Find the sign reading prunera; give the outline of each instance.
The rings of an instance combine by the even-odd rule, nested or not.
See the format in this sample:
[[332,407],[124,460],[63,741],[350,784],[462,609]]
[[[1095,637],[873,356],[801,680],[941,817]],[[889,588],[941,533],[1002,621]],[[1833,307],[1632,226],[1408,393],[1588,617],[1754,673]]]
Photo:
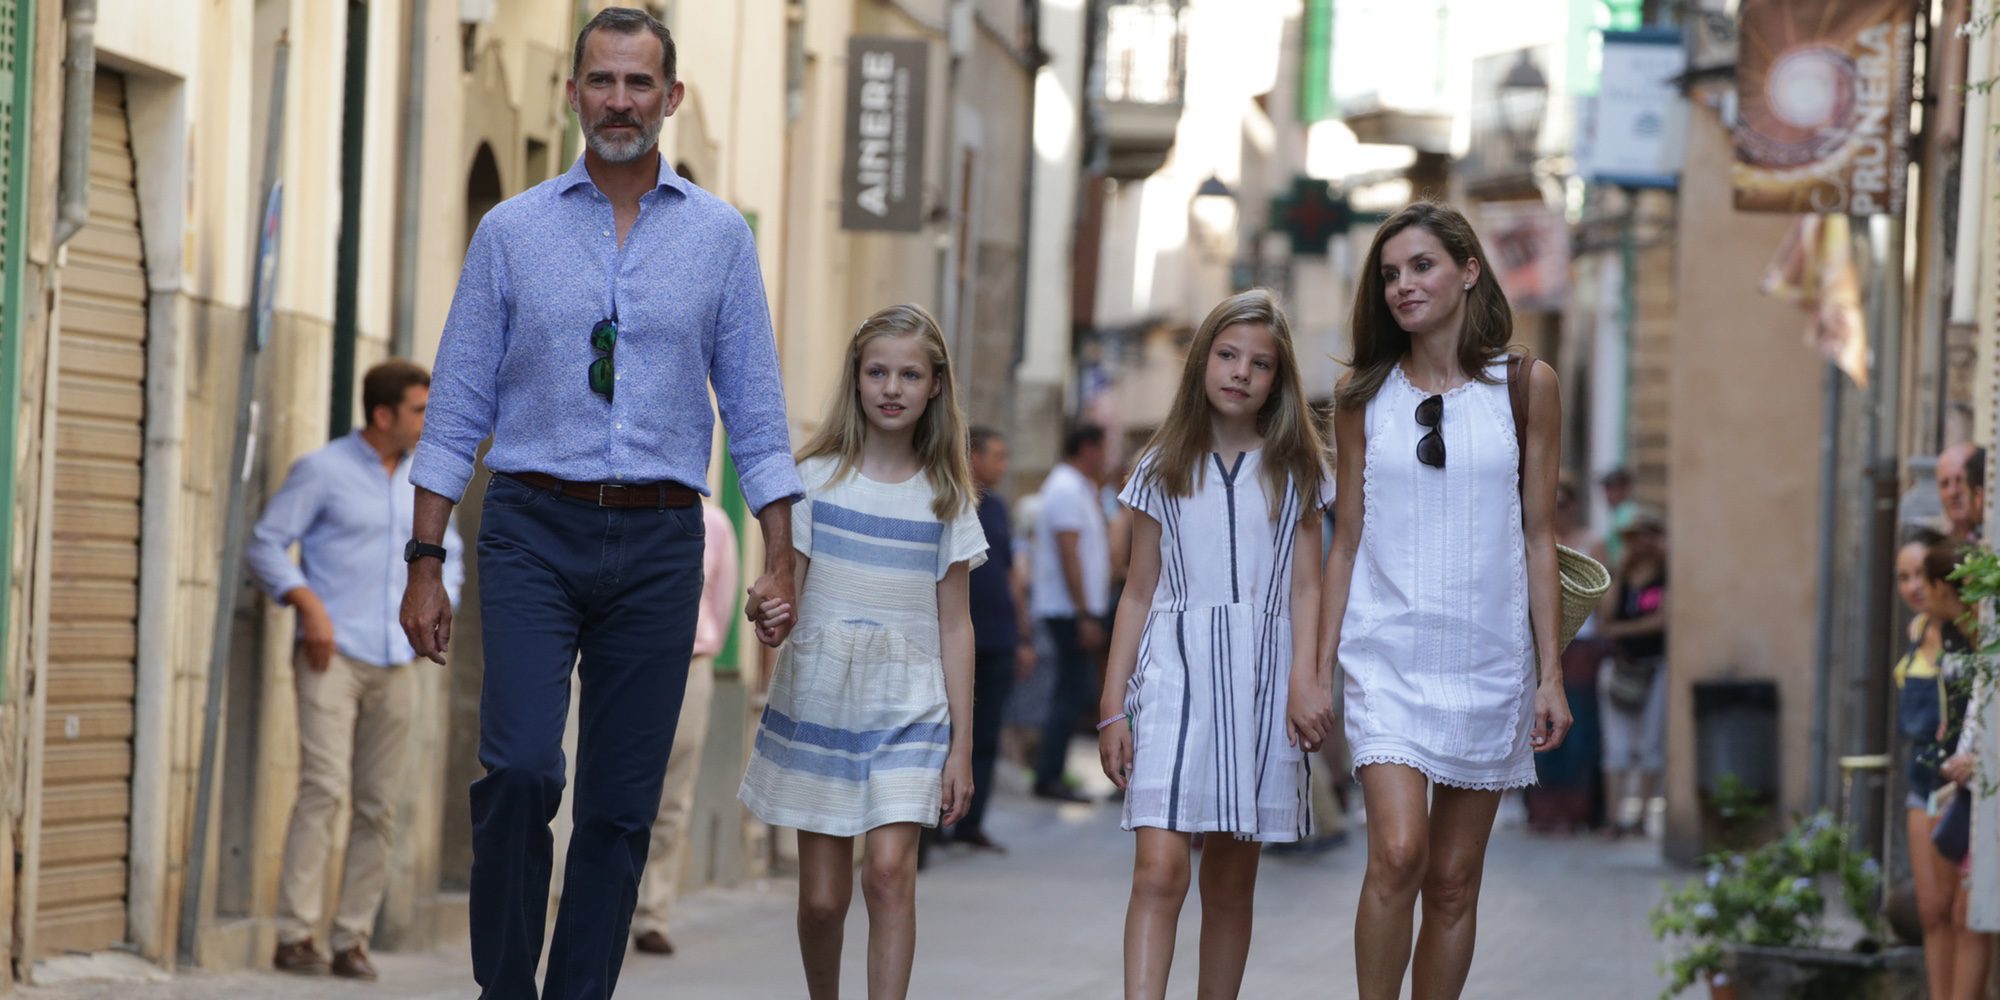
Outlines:
[[841,228],[863,231],[918,232],[923,222],[923,169],[928,43],[918,38],[854,37],[849,42],[845,144],[842,184]]

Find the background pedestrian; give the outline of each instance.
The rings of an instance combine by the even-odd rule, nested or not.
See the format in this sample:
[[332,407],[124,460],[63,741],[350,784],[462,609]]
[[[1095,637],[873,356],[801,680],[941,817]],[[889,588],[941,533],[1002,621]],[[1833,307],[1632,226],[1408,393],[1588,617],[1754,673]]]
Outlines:
[[729,517],[714,503],[702,504],[704,523],[703,588],[689,667],[687,683],[666,772],[659,813],[654,821],[647,865],[641,879],[633,923],[634,945],[641,953],[671,955],[675,950],[668,935],[673,908],[684,872],[693,802],[710,718],[714,687],[714,658],[723,648],[732,620],[738,582],[737,537]]
[[[373,980],[378,976],[366,950],[387,884],[397,821],[395,804],[410,776],[411,733],[419,700],[418,658],[395,618],[400,595],[393,584],[413,522],[409,456],[423,432],[432,378],[421,366],[398,358],[374,366],[362,378],[364,426],[297,460],[258,521],[246,550],[249,566],[273,598],[297,611],[298,639],[293,665],[300,747],[299,788],[288,825],[278,899],[278,942],[272,965],[281,971]],[[334,821],[344,801],[352,803],[351,820],[330,939],[332,961],[319,952],[313,936],[324,915],[327,862]],[[454,605],[463,580],[462,545],[454,525],[446,527],[439,580]],[[301,552],[298,565],[287,554],[296,542]]]
[[1039,747],[1033,790],[1037,797],[1069,802],[1086,802],[1091,799],[1066,781],[1065,772],[1070,739],[1081,718],[1096,701],[1096,659],[1103,654],[1108,636],[1103,623],[1108,610],[1110,571],[1108,528],[1097,493],[1106,458],[1105,431],[1086,423],[1070,431],[1064,441],[1063,460],[1048,475],[1041,489],[1031,568],[1031,612],[1052,639],[1055,680]]

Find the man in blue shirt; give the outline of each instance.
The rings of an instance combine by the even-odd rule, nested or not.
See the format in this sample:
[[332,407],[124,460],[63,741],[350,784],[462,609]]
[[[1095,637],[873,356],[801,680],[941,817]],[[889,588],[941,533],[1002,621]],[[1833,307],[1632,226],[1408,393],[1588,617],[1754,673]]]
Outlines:
[[[258,521],[246,554],[252,570],[273,598],[296,609],[299,640],[294,665],[301,753],[299,790],[288,828],[278,899],[279,939],[273,965],[281,971],[376,979],[365,949],[387,881],[396,800],[409,778],[410,732],[419,696],[416,656],[398,622],[404,545],[413,524],[409,454],[423,430],[431,377],[417,364],[392,359],[366,373],[361,394],[367,425],[299,459]],[[320,954],[311,935],[324,910],[326,859],[334,818],[351,788],[353,817],[332,931],[333,961]],[[463,575],[457,532],[447,530],[440,575],[449,598],[455,602]],[[295,542],[301,547],[298,565],[287,554]]]
[[999,490],[1006,477],[1010,454],[1005,437],[992,427],[976,426],[970,432],[971,471],[980,489],[978,515],[989,546],[987,562],[970,572],[969,601],[975,636],[974,714],[972,762],[974,792],[966,813],[950,832],[950,840],[979,849],[1004,851],[983,829],[983,818],[991,796],[1005,710],[1018,673],[1033,666],[1031,634],[1025,620],[1025,583],[1015,567],[1008,505]]
[[746,608],[780,607],[759,633],[775,646],[789,633],[795,583],[789,504],[804,492],[792,458],[773,335],[753,238],[740,212],[677,175],[658,153],[658,133],[684,95],[668,30],[641,10],[607,8],[578,34],[568,91],[587,149],[567,173],[493,207],[473,235],[439,348],[430,418],[414,459],[415,519],[402,621],[416,651],[443,662],[452,623],[434,547],[472,474],[476,446],[492,435],[478,547],[484,650],[479,757],[487,773],[472,785],[471,937],[474,975],[486,998],[534,998],[554,849],[549,824],[561,801],[565,768],[561,750],[572,668],[581,681],[573,828],[542,996],[607,998],[617,982],[686,681],[703,581],[704,524],[698,493],[706,490],[714,389],[745,498],[759,518],[766,558]]

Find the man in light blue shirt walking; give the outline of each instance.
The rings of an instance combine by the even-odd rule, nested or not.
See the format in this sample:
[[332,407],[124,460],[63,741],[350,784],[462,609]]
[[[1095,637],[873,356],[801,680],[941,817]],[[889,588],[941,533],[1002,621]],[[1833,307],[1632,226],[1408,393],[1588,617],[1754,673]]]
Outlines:
[[[706,492],[715,392],[744,495],[760,521],[766,558],[747,605],[753,615],[770,600],[788,608],[794,596],[790,503],[804,492],[793,463],[773,335],[753,236],[739,211],[675,174],[658,152],[658,134],[683,97],[671,34],[642,10],[606,8],[577,35],[568,93],[587,145],[568,172],[493,207],[473,235],[439,349],[430,419],[414,460],[415,518],[402,622],[417,653],[442,661],[452,625],[435,546],[473,473],[476,446],[492,435],[478,544],[484,659],[479,752],[486,774],[471,786],[474,861],[469,885],[473,972],[485,998],[535,998],[554,849],[549,824],[561,803],[565,770],[561,749],[573,668],[580,698],[572,832],[542,995],[551,998],[608,998],[618,979],[687,677],[703,580],[704,521],[698,494]],[[763,623],[774,644],[790,631],[788,610]]]
[[[252,569],[271,597],[296,609],[299,640],[294,665],[301,749],[300,784],[288,831],[278,899],[279,941],[273,965],[281,971],[376,979],[365,949],[386,885],[397,798],[409,778],[410,732],[419,692],[415,653],[398,622],[404,571],[402,553],[411,530],[413,506],[409,455],[423,431],[430,379],[423,367],[394,359],[376,366],[364,376],[362,400],[367,424],[298,460],[258,521],[246,554]],[[332,822],[351,788],[353,819],[331,938],[332,961],[318,951],[311,934],[323,915],[326,865]],[[455,603],[463,574],[457,532],[446,531],[441,580]],[[301,550],[298,564],[287,553],[295,542]]]

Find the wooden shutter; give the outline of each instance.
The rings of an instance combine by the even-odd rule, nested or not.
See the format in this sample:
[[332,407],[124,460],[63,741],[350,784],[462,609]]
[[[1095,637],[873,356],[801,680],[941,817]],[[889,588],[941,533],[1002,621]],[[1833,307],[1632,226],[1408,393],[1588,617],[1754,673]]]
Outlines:
[[40,955],[103,949],[127,940],[126,908],[136,663],[147,290],[123,77],[100,68],[97,74],[92,134],[89,224],[71,241],[61,277],[53,576],[36,948]]

